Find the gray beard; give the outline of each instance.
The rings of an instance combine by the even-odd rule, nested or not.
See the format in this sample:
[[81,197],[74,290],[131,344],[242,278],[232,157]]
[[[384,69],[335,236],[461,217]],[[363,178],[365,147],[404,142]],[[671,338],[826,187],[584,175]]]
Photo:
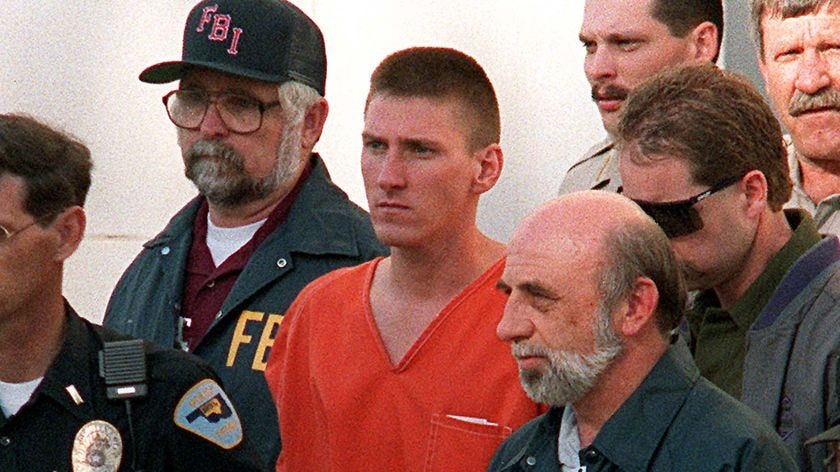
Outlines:
[[282,186],[291,186],[291,180],[297,176],[304,163],[299,157],[301,136],[296,127],[288,126],[284,132],[277,153],[277,159],[271,173],[260,179],[253,178],[246,172],[241,155],[229,146],[219,141],[202,139],[194,143],[187,152],[185,176],[192,181],[199,191],[212,205],[222,208],[233,208],[266,198]]
[[527,395],[536,402],[554,406],[561,406],[578,401],[591,389],[604,371],[623,350],[622,341],[608,323],[599,316],[595,328],[595,349],[593,353],[586,355],[570,351],[556,351],[540,346],[529,346],[518,342],[511,345],[514,356],[533,355],[546,356],[550,362],[545,373],[534,370],[520,371],[520,381]]

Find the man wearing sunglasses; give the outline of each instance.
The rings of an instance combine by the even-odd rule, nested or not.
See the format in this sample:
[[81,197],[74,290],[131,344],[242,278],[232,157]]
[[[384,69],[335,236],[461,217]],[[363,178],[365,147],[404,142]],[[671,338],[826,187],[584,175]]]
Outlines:
[[560,187],[560,194],[589,189],[602,189],[616,191],[620,186],[617,157],[612,138],[618,114],[628,93],[643,80],[669,65],[692,62],[701,63],[714,62],[718,55],[723,34],[723,9],[722,0],[586,0],[583,20],[579,37],[585,51],[584,72],[591,87],[591,97],[597,106],[608,137],[590,148],[582,158],[569,169]]
[[321,134],[328,110],[325,94],[326,58],[322,35],[316,24],[292,4],[277,0],[207,0],[196,5],[188,16],[184,31],[182,60],[156,64],[141,72],[140,81],[158,84],[180,80],[177,88],[162,97],[166,114],[176,127],[187,176],[201,193],[173,218],[162,232],[147,244],[117,284],[105,316],[105,324],[125,333],[189,351],[209,361],[229,387],[231,396],[241,405],[244,427],[251,433],[267,467],[272,467],[280,449],[277,419],[263,373],[278,328],[290,303],[305,284],[335,268],[354,265],[386,252],[376,240],[368,215],[331,182],[323,161],[312,150]]
[[804,210],[782,210],[792,191],[780,126],[767,106],[748,80],[708,65],[671,69],[644,83],[629,97],[617,127],[621,173],[625,195],[636,201],[666,232],[683,268],[689,290],[700,291],[687,315],[692,350],[701,373],[724,390],[744,402],[773,424],[803,470],[822,470],[823,450],[802,447],[805,440],[825,430],[840,412],[830,393],[836,391],[837,352],[840,348],[840,241],[836,236],[820,237],[812,218]]

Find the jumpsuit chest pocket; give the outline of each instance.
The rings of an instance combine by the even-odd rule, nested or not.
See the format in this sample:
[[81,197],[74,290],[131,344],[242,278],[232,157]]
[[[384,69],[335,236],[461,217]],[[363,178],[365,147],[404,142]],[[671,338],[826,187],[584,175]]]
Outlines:
[[485,470],[497,448],[512,432],[512,428],[506,425],[496,424],[486,420],[455,415],[435,414],[432,415],[424,467],[423,471],[432,472],[480,471]]

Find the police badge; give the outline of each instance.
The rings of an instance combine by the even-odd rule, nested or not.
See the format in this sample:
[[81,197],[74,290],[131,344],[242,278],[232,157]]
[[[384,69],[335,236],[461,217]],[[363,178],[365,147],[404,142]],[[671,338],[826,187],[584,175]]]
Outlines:
[[75,436],[71,457],[73,472],[116,472],[120,466],[123,446],[120,434],[116,427],[106,421],[98,420],[93,420],[82,426]]

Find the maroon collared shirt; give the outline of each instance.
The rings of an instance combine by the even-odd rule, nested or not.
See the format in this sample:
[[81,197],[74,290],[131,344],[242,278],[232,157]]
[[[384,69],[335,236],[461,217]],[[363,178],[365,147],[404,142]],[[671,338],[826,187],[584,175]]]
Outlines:
[[303,182],[309,177],[311,167],[308,163],[295,186],[272,211],[263,225],[259,228],[250,241],[230,256],[216,268],[206,241],[208,228],[207,219],[209,208],[206,199],[201,205],[197,212],[193,227],[193,237],[186,268],[186,275],[182,306],[182,337],[189,351],[194,351],[215,319],[221,315],[221,308],[240,274],[253,254],[266,238],[284,222]]

